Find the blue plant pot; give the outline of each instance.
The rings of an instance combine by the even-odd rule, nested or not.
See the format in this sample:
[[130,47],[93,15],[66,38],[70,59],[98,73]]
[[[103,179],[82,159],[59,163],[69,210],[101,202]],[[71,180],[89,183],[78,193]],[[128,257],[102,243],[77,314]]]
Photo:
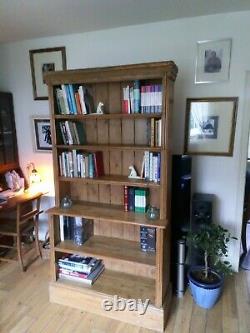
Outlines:
[[196,266],[191,268],[188,272],[189,285],[191,293],[193,297],[196,304],[201,307],[206,309],[210,309],[215,305],[219,298],[222,292],[224,280],[223,276],[220,275],[216,272],[212,270],[209,271],[213,272],[217,277],[219,282],[213,283],[207,283],[201,282],[194,278],[192,274],[194,272],[200,270],[204,270],[204,267],[200,266]]

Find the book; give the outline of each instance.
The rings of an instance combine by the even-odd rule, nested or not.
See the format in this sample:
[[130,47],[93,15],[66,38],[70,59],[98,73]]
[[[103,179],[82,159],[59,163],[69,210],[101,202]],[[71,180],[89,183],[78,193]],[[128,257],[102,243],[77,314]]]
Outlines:
[[89,274],[86,274],[72,271],[68,271],[64,269],[59,268],[59,278],[66,279],[77,282],[79,282],[91,285],[95,282],[102,273],[103,272],[105,267],[104,266],[103,264],[100,264],[98,267]]
[[79,96],[80,105],[81,105],[82,114],[87,114],[87,110],[85,102],[85,98],[86,88],[83,86],[79,86],[78,90]]
[[68,84],[67,87],[68,85],[68,89],[70,97],[72,110],[72,114],[77,114],[77,107],[75,97],[74,89],[72,84]]
[[99,177],[104,175],[104,170],[103,155],[102,151],[98,151],[93,153],[94,166],[95,172],[95,177]]
[[128,210],[128,186],[125,185],[124,188],[124,211],[127,212]]
[[148,189],[140,188],[136,188],[134,194],[134,199],[135,197],[134,203],[135,201],[134,207],[134,211],[140,213],[146,213],[146,212],[148,205],[148,201],[149,193]]
[[128,211],[134,211],[135,209],[135,188],[133,187],[128,187]]
[[74,254],[59,259],[58,262],[59,267],[76,271],[84,273],[89,273],[91,272],[100,264],[101,260],[93,257],[82,256]]
[[140,86],[140,82],[139,80],[135,80],[134,82],[133,89],[134,98],[133,99],[134,109],[134,113],[138,113],[140,112],[141,102]]

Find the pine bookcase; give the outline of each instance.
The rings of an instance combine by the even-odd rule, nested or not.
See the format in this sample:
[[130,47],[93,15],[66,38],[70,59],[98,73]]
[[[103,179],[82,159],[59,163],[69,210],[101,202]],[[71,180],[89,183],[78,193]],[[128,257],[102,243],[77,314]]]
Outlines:
[[[45,75],[45,81],[48,86],[51,117],[51,124],[56,206],[48,210],[50,218],[51,266],[50,301],[73,307],[158,331],[164,331],[171,300],[170,269],[170,224],[171,144],[171,115],[173,103],[173,89],[178,67],[171,61],[159,62],[100,68],[50,72]],[[57,273],[57,260],[66,253],[88,255],[103,259],[106,269],[92,286],[83,285],[78,283],[59,279]],[[139,80],[143,84],[162,84],[162,113],[137,113],[127,114],[122,112],[123,87],[133,84],[134,80]],[[61,177],[59,167],[59,154],[63,151],[72,149],[85,152],[102,151],[104,163],[104,176],[92,178]],[[55,89],[63,84],[84,85],[93,97],[95,108],[100,101],[104,103],[105,114],[58,114]],[[93,235],[81,246],[77,246],[70,240],[60,241],[59,215],[79,216],[93,221]],[[160,209],[159,220],[149,221],[143,213],[124,212],[124,186],[131,186],[149,189],[149,204]],[[161,175],[160,182],[151,182],[144,179],[128,179],[129,166],[133,165],[140,171],[145,150],[161,153]],[[77,121],[85,128],[87,143],[83,145],[64,145],[58,134],[58,122],[67,120]],[[113,299],[114,295],[127,299],[150,299],[150,304],[143,316],[136,311],[104,311],[102,304],[103,299]],[[156,227],[156,251],[152,253],[140,251],[140,226]],[[147,131],[152,118],[161,120],[161,147],[150,146]],[[65,195],[69,195],[73,201],[72,207],[65,209],[60,207],[60,201]]]

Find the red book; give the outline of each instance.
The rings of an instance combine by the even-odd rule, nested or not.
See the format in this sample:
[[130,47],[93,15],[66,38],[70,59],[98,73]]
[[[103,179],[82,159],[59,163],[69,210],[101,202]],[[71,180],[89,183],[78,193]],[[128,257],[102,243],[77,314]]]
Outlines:
[[80,101],[80,97],[78,92],[75,92],[75,97],[77,110],[77,114],[82,114],[81,104]]
[[128,210],[128,186],[124,186],[124,209],[126,213]]
[[101,151],[98,151],[93,153],[94,161],[95,176],[97,177],[104,176],[104,168],[103,159],[103,155]]
[[122,113],[128,114],[129,112],[129,100],[123,100],[122,103]]

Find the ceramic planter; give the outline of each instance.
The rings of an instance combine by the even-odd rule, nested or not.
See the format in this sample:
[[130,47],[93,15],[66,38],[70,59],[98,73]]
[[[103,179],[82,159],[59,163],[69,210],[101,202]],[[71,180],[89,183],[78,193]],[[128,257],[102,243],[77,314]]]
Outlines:
[[205,270],[203,266],[194,266],[196,267],[191,267],[188,273],[189,284],[190,290],[196,304],[201,307],[207,309],[211,309],[216,303],[221,295],[224,281],[224,277],[219,274],[216,271],[210,270],[213,274],[217,276],[218,280],[214,283],[208,283],[202,282],[198,280],[193,276],[193,272],[201,270]]

